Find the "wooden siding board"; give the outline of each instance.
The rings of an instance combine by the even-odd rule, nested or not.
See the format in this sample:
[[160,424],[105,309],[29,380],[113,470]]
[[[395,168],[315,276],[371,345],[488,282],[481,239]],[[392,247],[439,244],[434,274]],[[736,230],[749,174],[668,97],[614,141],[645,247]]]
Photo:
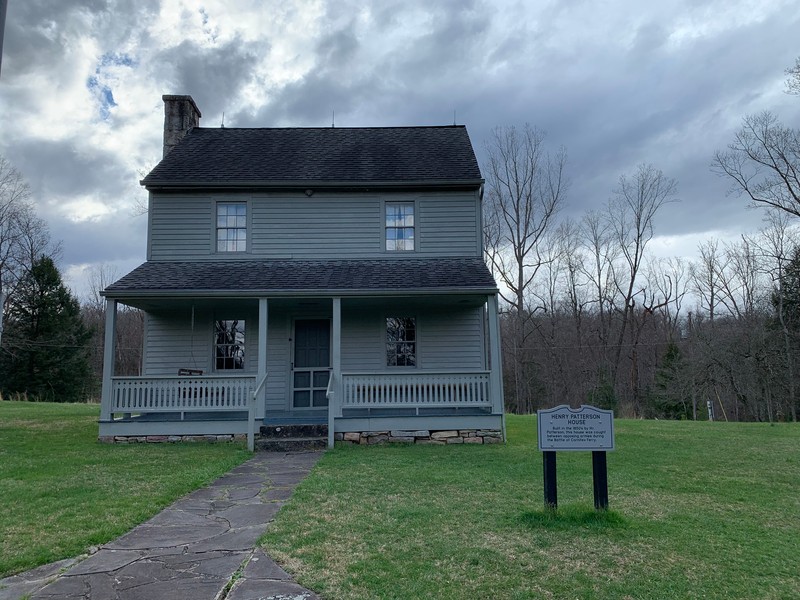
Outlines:
[[381,237],[379,203],[376,196],[328,197],[303,197],[255,197],[253,203],[253,225],[252,252],[257,255],[290,255],[296,258],[347,257],[380,252]]
[[481,334],[481,309],[429,309],[418,316],[418,358],[420,366],[425,369],[439,370],[474,369],[483,369],[483,342]]
[[213,362],[213,318],[243,318],[245,322],[245,367],[242,374],[255,374],[257,367],[258,335],[257,322],[257,312],[247,311],[232,315],[204,308],[195,310],[193,320],[191,308],[180,310],[150,311],[147,316],[148,325],[145,332],[146,337],[145,344],[148,349],[145,355],[143,374],[149,376],[156,375],[175,376],[180,368],[202,369],[206,375],[222,373],[234,375],[234,371],[215,372]]
[[[300,194],[211,194],[181,195],[152,193],[148,221],[148,257],[152,260],[218,260],[222,258],[359,258],[385,256],[383,205],[384,201],[414,201],[418,209],[416,234],[418,243],[414,256],[433,256],[476,255],[480,253],[479,209],[477,197],[471,193],[454,192],[423,194],[389,193],[315,194],[310,197]],[[217,253],[214,246],[215,206],[218,201],[247,201],[249,206],[248,252],[232,254]]]
[[267,370],[268,376],[266,384],[266,404],[267,416],[271,412],[282,412],[287,410],[289,393],[287,387],[289,380],[290,361],[289,357],[290,347],[290,321],[285,311],[271,308],[267,339],[268,346],[267,351]]
[[383,336],[385,336],[384,314],[377,308],[353,310],[346,308],[346,301],[342,308],[342,346],[341,350],[342,358],[341,362],[343,372],[378,371],[385,369],[385,349]]
[[209,194],[185,195],[165,195],[151,194],[149,221],[149,255],[152,260],[171,260],[201,259],[211,255],[214,229],[214,200]]
[[476,200],[472,194],[463,194],[457,196],[447,197],[439,195],[421,198],[419,202],[419,247],[423,253],[435,255],[475,255],[478,251],[478,225],[475,208]]
[[481,330],[482,308],[459,309],[455,308],[413,308],[397,306],[384,308],[378,307],[353,311],[343,307],[342,324],[342,371],[347,372],[393,371],[385,364],[385,317],[393,315],[415,316],[417,320],[418,354],[418,366],[420,370],[434,370],[483,369],[485,364],[483,339]]

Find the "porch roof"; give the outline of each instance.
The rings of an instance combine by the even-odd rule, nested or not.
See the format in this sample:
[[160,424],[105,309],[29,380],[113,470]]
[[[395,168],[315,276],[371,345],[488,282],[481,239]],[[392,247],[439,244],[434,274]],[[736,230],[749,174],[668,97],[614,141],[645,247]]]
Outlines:
[[480,257],[456,257],[452,258],[360,260],[235,260],[213,261],[148,261],[106,288],[102,295],[112,298],[125,298],[161,296],[277,296],[298,295],[309,296],[409,294],[496,293],[497,286],[489,270]]

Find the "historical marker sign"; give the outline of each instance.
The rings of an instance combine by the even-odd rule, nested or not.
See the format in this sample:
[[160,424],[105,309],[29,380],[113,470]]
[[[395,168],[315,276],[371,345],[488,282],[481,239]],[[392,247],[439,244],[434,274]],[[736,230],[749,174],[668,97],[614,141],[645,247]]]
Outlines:
[[590,406],[584,405],[579,409],[573,410],[567,405],[561,405],[551,409],[537,411],[538,421],[538,447],[540,451],[615,451],[613,421],[613,411],[600,409]]

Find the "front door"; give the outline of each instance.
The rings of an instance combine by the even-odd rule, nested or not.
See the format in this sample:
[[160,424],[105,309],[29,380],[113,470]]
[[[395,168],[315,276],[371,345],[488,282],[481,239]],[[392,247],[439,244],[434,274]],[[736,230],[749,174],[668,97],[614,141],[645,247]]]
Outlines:
[[326,394],[330,373],[330,321],[326,319],[304,319],[295,321],[295,328],[292,373],[293,386],[292,399],[292,407],[297,409],[327,407],[328,403]]

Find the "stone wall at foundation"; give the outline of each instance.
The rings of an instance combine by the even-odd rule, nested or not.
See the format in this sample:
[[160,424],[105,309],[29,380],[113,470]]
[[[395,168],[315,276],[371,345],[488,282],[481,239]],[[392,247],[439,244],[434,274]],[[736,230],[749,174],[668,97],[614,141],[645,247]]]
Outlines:
[[136,436],[99,436],[98,441],[105,443],[118,443],[122,444],[145,443],[162,443],[195,442],[217,443],[226,442],[246,442],[247,438],[246,434],[238,434],[218,435],[209,434],[205,435],[158,435]]
[[498,430],[468,429],[460,430],[394,430],[336,433],[334,437],[337,442],[348,444],[370,445],[386,443],[408,443],[437,445],[458,444],[487,444],[502,443],[502,432]]

